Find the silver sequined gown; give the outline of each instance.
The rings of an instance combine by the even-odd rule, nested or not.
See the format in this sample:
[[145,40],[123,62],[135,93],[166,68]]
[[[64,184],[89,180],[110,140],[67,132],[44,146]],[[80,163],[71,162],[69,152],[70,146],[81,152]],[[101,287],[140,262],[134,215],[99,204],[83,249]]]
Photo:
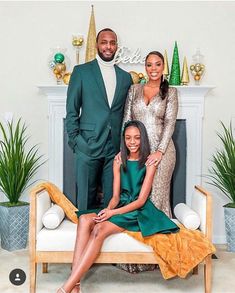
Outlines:
[[171,216],[170,201],[170,184],[172,175],[175,165],[176,157],[175,148],[172,139],[172,135],[174,130],[178,109],[178,100],[176,88],[169,87],[168,95],[164,100],[158,95],[154,96],[147,106],[145,103],[143,93],[144,84],[135,84],[130,88],[126,102],[124,116],[124,122],[131,120],[140,120],[145,126],[148,134],[151,150],[151,152],[160,151],[164,154],[157,170],[154,180],[151,193],[150,198],[157,208],[161,209],[164,212],[170,217]]
[[[176,88],[169,87],[168,95],[164,100],[158,95],[154,96],[148,105],[145,104],[143,93],[144,84],[135,84],[130,88],[126,102],[123,123],[129,120],[139,120],[145,125],[148,135],[150,144],[151,152],[159,150],[164,154],[156,172],[154,179],[150,198],[157,208],[161,209],[164,212],[171,218],[170,199],[170,184],[173,171],[175,166],[176,156],[175,148],[172,139],[172,135],[174,130],[178,109],[178,100]],[[118,267],[131,273],[137,273],[143,271],[147,271],[156,269],[157,265],[145,264],[147,265],[135,264],[119,264]]]

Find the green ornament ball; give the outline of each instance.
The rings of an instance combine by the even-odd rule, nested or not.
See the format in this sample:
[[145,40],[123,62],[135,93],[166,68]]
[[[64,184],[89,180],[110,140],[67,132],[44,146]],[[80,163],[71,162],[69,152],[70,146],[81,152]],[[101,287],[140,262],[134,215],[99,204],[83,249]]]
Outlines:
[[56,63],[62,63],[64,60],[64,55],[61,53],[57,53],[54,55],[54,59]]
[[142,78],[139,83],[142,84],[146,84],[146,79],[144,78]]

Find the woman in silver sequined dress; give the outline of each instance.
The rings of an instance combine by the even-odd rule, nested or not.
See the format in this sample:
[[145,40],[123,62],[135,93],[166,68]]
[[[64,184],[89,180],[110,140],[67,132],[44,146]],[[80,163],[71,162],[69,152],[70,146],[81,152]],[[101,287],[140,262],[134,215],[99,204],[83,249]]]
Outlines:
[[[164,64],[164,59],[161,53],[154,51],[148,54],[146,58],[145,65],[146,72],[149,80],[146,84],[134,84],[130,88],[126,102],[124,116],[124,123],[129,120],[139,120],[145,125],[148,135],[151,149],[151,153],[146,163],[150,165],[154,164],[158,165],[157,171],[154,180],[151,193],[150,198],[157,208],[161,209],[167,216],[171,217],[170,198],[170,186],[172,174],[175,166],[176,156],[175,148],[172,139],[178,111],[178,100],[176,88],[169,87],[167,79],[165,81],[163,76]],[[121,265],[122,268],[130,272],[136,272],[154,269],[154,265]]]

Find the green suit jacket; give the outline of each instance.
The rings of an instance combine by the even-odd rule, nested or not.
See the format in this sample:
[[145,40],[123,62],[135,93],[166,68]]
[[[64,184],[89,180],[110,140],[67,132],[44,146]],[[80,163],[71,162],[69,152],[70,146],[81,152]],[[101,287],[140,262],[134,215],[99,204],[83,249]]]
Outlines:
[[100,155],[106,142],[108,136],[111,130],[111,138],[116,152],[118,152],[120,148],[120,141],[123,112],[128,91],[132,81],[130,74],[115,65],[116,79],[116,88],[112,104],[110,109],[108,101],[105,87],[101,72],[96,59],[92,61],[81,65],[75,66],[69,84],[67,95],[67,104],[66,127],[69,139],[69,144],[74,152],[83,152],[89,156],[96,157]]

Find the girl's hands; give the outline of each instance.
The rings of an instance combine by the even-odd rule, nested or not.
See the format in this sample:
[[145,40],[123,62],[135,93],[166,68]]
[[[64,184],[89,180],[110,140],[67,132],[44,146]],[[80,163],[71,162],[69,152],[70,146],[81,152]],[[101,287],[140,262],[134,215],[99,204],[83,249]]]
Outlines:
[[121,164],[122,163],[121,156],[121,152],[119,152],[114,158],[114,160],[118,163],[116,164]]
[[97,223],[103,222],[105,221],[114,215],[113,210],[111,210],[107,208],[106,208],[102,210],[101,210],[96,217],[93,218],[93,220]]
[[153,165],[157,166],[160,162],[162,158],[163,155],[162,152],[158,151],[155,152],[149,155],[147,160],[145,164],[147,166]]

